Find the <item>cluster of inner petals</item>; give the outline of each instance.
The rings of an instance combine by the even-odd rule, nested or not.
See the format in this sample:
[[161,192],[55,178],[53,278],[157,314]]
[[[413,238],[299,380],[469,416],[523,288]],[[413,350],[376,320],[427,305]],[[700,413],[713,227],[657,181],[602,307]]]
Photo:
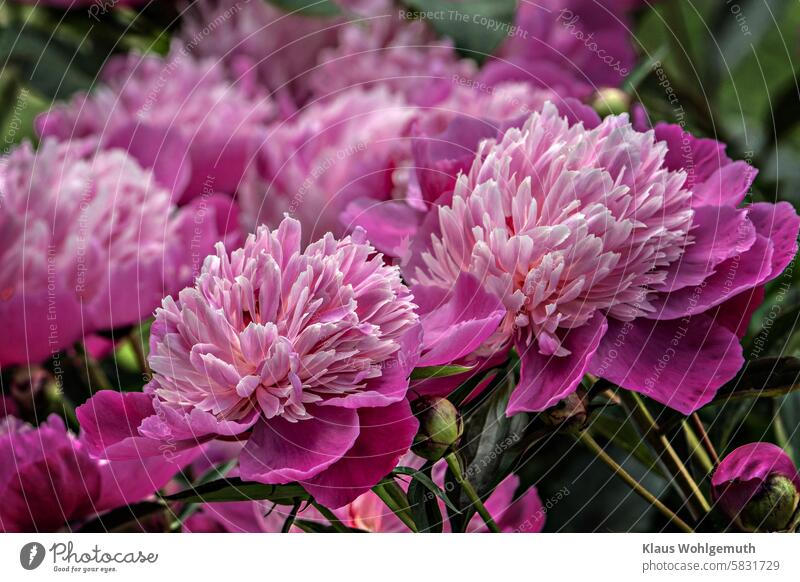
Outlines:
[[691,239],[691,193],[684,188],[686,174],[665,169],[666,144],[655,141],[653,132],[639,133],[632,128],[626,116],[608,117],[595,129],[587,130],[580,124],[570,126],[551,103],[531,116],[522,129],[509,129],[499,142],[485,141],[469,174],[459,176],[451,205],[439,209],[439,233],[433,237],[414,278],[425,285],[451,286],[461,271],[472,272],[503,300],[509,313],[491,345],[506,342],[515,332],[537,341],[541,354],[567,355],[556,330],[575,328],[587,323],[598,310],[619,320],[630,320],[654,310],[648,299],[654,287],[665,280],[668,266],[680,258]]
[[257,416],[297,421],[310,418],[308,405],[336,397],[343,397],[363,391],[370,380],[381,376],[384,368],[400,349],[399,338],[417,322],[411,295],[401,281],[397,268],[388,266],[366,241],[361,231],[339,241],[329,234],[301,252],[298,222],[286,218],[276,232],[262,227],[248,238],[244,246],[229,255],[220,242],[216,254],[208,257],[194,287],[183,289],[177,302],[168,297],[157,313],[150,363],[157,380],[156,396],[166,405],[185,412],[195,408],[214,414],[218,419],[241,421]]

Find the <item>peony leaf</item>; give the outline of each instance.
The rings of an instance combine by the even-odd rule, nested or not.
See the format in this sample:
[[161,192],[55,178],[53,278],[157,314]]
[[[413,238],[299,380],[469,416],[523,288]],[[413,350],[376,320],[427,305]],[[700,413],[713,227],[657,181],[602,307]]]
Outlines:
[[723,404],[735,400],[780,396],[800,390],[800,358],[790,357],[777,358],[769,357],[747,362],[745,366],[734,379],[719,390],[715,397],[707,406]]
[[443,521],[436,494],[431,494],[429,486],[422,478],[426,479],[429,484],[433,484],[430,475],[431,468],[428,466],[426,474],[419,470],[409,485],[407,495],[410,507],[410,512],[419,532],[441,533],[443,528]]
[[424,468],[419,470],[409,467],[400,466],[395,468],[392,473],[394,475],[406,475],[411,476],[413,480],[419,481],[419,483],[440,499],[451,509],[456,512],[458,512],[457,508],[447,497],[443,490],[437,486],[430,476],[423,471]]
[[469,372],[473,369],[473,367],[454,365],[446,365],[442,366],[436,366],[422,367],[414,369],[411,374],[411,380],[419,380],[435,378],[441,378],[453,376]]
[[247,482],[237,478],[229,479],[221,479],[196,486],[175,494],[162,497],[168,501],[181,501],[187,503],[222,502],[262,500],[267,500],[280,505],[293,505],[298,500],[310,500],[310,495],[298,484],[276,485],[267,485],[255,482]]

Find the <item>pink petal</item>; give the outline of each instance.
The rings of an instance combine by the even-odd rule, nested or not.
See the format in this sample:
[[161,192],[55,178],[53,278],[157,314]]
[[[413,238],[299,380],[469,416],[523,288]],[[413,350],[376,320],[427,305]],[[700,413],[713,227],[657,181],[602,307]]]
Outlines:
[[688,319],[657,321],[639,319],[628,323],[610,320],[609,329],[591,363],[590,372],[613,382],[622,387],[639,392],[684,414],[689,414],[711,401],[719,388],[732,379],[743,365],[742,348],[735,334],[705,314],[697,314]]
[[361,426],[359,438],[341,459],[325,471],[302,485],[322,504],[331,508],[342,507],[370,489],[395,467],[400,457],[407,452],[417,431],[418,423],[412,414],[409,403],[405,400],[382,408],[363,408],[358,411]]
[[311,407],[307,407],[313,418],[296,422],[289,422],[280,417],[257,423],[240,456],[240,471],[243,478],[269,484],[278,484],[307,479],[318,474],[338,461],[356,441],[359,435],[358,414],[352,410],[336,407]]
[[566,356],[548,356],[541,353],[536,343],[524,344],[518,339],[515,344],[521,360],[520,380],[510,397],[507,413],[509,416],[524,411],[538,412],[554,405],[574,391],[589,367],[590,362],[608,329],[608,321],[598,312],[583,326],[566,331],[561,345],[572,352]]

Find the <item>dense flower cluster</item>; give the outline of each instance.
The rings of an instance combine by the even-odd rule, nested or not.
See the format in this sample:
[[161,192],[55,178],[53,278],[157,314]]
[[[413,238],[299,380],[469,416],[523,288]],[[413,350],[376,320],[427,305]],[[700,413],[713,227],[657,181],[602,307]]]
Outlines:
[[[614,442],[616,432],[591,423],[620,403],[632,413],[616,433],[662,431],[646,407],[656,401],[671,419],[705,411],[745,366],[742,339],[771,282],[788,268],[796,253],[800,218],[788,202],[753,201],[754,168],[728,157],[724,143],[691,135],[683,125],[647,124],[645,108],[620,88],[637,63],[629,28],[640,0],[545,0],[519,3],[513,20],[476,2],[456,3],[446,19],[403,10],[392,0],[341,0],[287,12],[283,3],[201,0],[187,7],[127,0],[114,4],[51,0],[42,17],[100,6],[114,24],[142,15],[113,49],[94,86],[40,112],[30,132],[39,142],[15,144],[0,157],[0,409],[0,531],[63,531],[94,527],[113,510],[160,495],[154,512],[128,529],[199,532],[399,531],[539,532],[553,503],[540,500],[556,470],[535,471],[556,433],[571,432],[596,453],[595,435]],[[800,479],[792,459],[774,444],[754,443],[737,448],[719,462],[700,415],[680,426],[700,444],[692,459],[710,482],[711,506],[663,432],[649,444],[686,504],[677,513],[654,503],[673,525],[687,531],[687,516],[747,531],[791,531],[800,522]],[[456,10],[498,40],[493,46],[452,32]],[[165,29],[144,52],[121,49],[138,45],[161,18]],[[623,115],[596,104],[610,95]]]

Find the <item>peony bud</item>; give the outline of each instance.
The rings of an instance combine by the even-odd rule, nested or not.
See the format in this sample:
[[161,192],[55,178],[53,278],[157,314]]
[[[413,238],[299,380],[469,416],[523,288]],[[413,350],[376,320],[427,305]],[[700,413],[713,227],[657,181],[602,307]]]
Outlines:
[[451,402],[444,398],[434,397],[424,397],[415,401],[412,406],[420,425],[412,446],[412,451],[419,456],[429,460],[437,460],[445,456],[459,443],[463,430],[463,424],[459,412]]
[[720,509],[746,531],[780,531],[789,528],[800,501],[800,477],[792,461],[781,448],[769,443],[752,443],[736,449],[722,461],[712,477],[712,497]]
[[609,87],[598,90],[592,101],[592,108],[602,117],[610,115],[617,115],[628,112],[631,104],[630,96],[624,92],[618,89]]

